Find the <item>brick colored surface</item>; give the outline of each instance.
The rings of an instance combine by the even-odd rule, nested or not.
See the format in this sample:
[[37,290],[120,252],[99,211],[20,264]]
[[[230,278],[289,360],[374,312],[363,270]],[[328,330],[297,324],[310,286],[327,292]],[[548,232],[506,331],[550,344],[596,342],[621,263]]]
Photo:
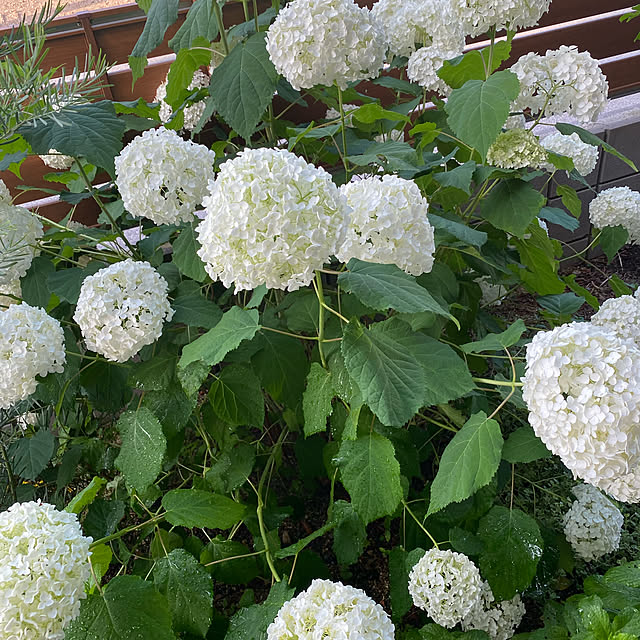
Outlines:
[[[44,6],[46,0],[0,0],[0,28],[10,26],[19,22],[23,15],[30,17]],[[61,16],[73,15],[85,11],[92,11],[130,4],[131,0],[67,0],[64,4],[66,5]]]

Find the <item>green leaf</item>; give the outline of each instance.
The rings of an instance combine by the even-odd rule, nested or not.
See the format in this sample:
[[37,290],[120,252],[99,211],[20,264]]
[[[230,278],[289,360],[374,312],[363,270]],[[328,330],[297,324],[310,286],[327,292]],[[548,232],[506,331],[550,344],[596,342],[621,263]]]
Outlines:
[[417,172],[418,168],[418,157],[416,151],[412,146],[405,142],[397,141],[387,141],[383,142],[373,142],[367,146],[361,154],[348,156],[347,159],[358,166],[364,166],[373,165],[382,166],[395,171],[407,171],[413,174]]
[[163,349],[157,353],[150,359],[144,362],[138,363],[134,363],[131,368],[129,378],[129,384],[137,388],[147,391],[161,391],[167,389],[174,379],[176,355]]
[[194,40],[199,37],[205,38],[209,43],[215,40],[218,35],[218,26],[213,7],[213,0],[196,0],[190,8],[183,23],[169,42],[169,46],[176,52],[192,46]]
[[238,347],[243,340],[249,340],[253,338],[260,327],[258,323],[258,310],[245,310],[238,307],[233,307],[224,314],[218,324],[206,333],[184,347],[178,366],[183,369],[188,365],[197,361],[201,361],[210,366],[217,364],[222,361],[228,353]]
[[210,329],[217,325],[222,317],[222,312],[218,306],[198,293],[177,296],[173,301],[171,305],[175,312],[171,322],[178,323],[182,323],[192,327],[201,327],[206,329]]
[[519,91],[519,82],[517,76],[508,71],[500,71],[489,77],[486,81],[478,80],[470,80],[461,87],[452,91],[445,107],[449,124],[457,137],[470,146],[478,150],[484,161],[487,151],[500,132],[509,115],[511,102],[517,98]]
[[556,189],[558,194],[561,198],[563,204],[572,215],[576,218],[580,218],[582,210],[582,203],[575,189],[567,185],[557,185]]
[[79,615],[65,631],[65,640],[176,640],[171,628],[171,617],[165,597],[156,591],[153,584],[136,576],[124,575],[115,577],[109,581],[102,593],[89,595],[87,599],[82,601]]
[[502,451],[502,455],[503,459],[510,463],[526,463],[545,458],[551,457],[551,454],[544,444],[535,434],[531,427],[528,426],[517,429],[511,433],[505,442]]
[[98,498],[90,504],[82,524],[85,534],[96,540],[114,533],[119,522],[124,518],[125,512],[125,505],[123,501],[115,499],[111,500],[106,500]]
[[165,100],[174,110],[180,106],[189,92],[188,88],[192,81],[195,71],[204,66],[209,66],[211,62],[211,58],[210,41],[198,36],[193,42],[194,48],[187,48],[179,50],[173,63],[171,64],[167,79],[166,95]]
[[22,298],[28,305],[47,308],[51,296],[51,292],[48,283],[48,277],[55,273],[55,267],[51,260],[42,256],[37,256],[32,262],[25,276],[21,281]]
[[616,297],[633,294],[633,290],[616,274],[612,274],[609,279],[608,283],[612,291]]
[[145,407],[141,407],[135,411],[127,411],[120,416],[117,424],[122,440],[122,445],[118,456],[115,461],[115,465],[123,474],[127,483],[141,494],[154,482],[161,470],[166,447],[166,440],[160,423],[150,410]]
[[339,565],[347,566],[356,562],[364,550],[368,540],[366,528],[360,517],[350,502],[339,500],[333,504],[332,511],[332,519],[337,522],[333,535],[333,543],[332,547]]
[[503,441],[499,424],[494,419],[489,419],[483,411],[471,416],[462,428],[456,433],[443,452],[436,476],[431,486],[431,496],[427,515],[431,515],[453,502],[459,502],[471,496],[479,489],[487,485],[495,474],[500,463]]
[[336,523],[330,520],[318,529],[307,536],[299,540],[295,543],[277,551],[276,550],[275,557],[281,559],[297,555],[313,541],[323,536],[330,531],[334,529]]
[[129,58],[129,65],[133,73],[133,83],[142,76],[147,62],[147,55],[163,42],[166,31],[178,19],[179,0],[152,0],[147,16],[142,33],[138,39]]
[[[208,566],[215,581],[230,584],[244,584],[254,579],[259,573],[257,561],[257,556],[253,555],[247,546],[234,540],[227,540],[220,536],[215,536],[200,553],[200,562]],[[208,564],[223,560],[214,564]]]
[[342,353],[348,373],[358,386],[364,400],[384,425],[391,426],[403,426],[423,405],[423,393],[426,381],[423,368],[409,349],[386,332],[374,332],[364,327],[354,318],[345,328],[341,345]]
[[256,454],[255,448],[245,442],[241,442],[236,444],[232,449],[223,451],[207,472],[205,478],[208,485],[213,491],[227,494],[236,489],[244,484],[251,473],[255,462]]
[[49,273],[47,279],[47,283],[49,290],[63,300],[73,304],[77,303],[81,288],[82,283],[86,277],[93,274],[105,265],[102,263],[95,261],[89,264],[85,269],[73,267]]
[[[99,583],[108,570],[113,556],[111,548],[105,544],[100,544],[96,546],[92,546],[90,560],[92,571],[92,575],[89,581],[90,584],[95,584],[94,575]],[[91,589],[90,593],[93,593],[93,589]]]
[[52,114],[37,118],[21,127],[19,131],[30,144],[34,153],[47,154],[50,149],[56,149],[59,153],[71,156],[83,156],[92,164],[107,170],[111,175],[115,175],[114,158],[122,150],[122,140],[125,130],[125,123],[118,118],[112,102],[104,100],[98,102],[77,104],[64,107]]
[[247,140],[254,132],[265,110],[271,103],[279,78],[266,50],[265,33],[256,33],[246,41],[235,46],[231,52],[213,72],[211,80],[211,96],[215,109],[234,130]]
[[431,224],[435,229],[445,231],[463,242],[479,248],[487,242],[488,236],[485,232],[479,231],[459,222],[432,213],[428,213],[428,218]]
[[609,262],[611,262],[620,249],[628,242],[629,238],[628,232],[623,226],[619,225],[618,226],[604,227],[600,232],[599,240],[598,241]]
[[153,573],[154,582],[158,591],[166,597],[173,622],[174,631],[187,633],[205,637],[212,621],[213,603],[213,584],[210,576],[202,565],[189,553],[183,549],[174,549],[165,557],[157,560]]
[[317,363],[312,363],[307,378],[307,385],[303,397],[304,432],[306,437],[326,431],[328,418],[332,412],[332,400],[335,394],[331,373]]
[[489,334],[479,341],[472,342],[461,345],[461,349],[466,353],[481,353],[487,351],[501,351],[516,344],[520,339],[525,331],[526,327],[522,319],[518,319],[507,328],[504,332],[497,334]]
[[84,508],[91,504],[95,500],[100,490],[108,483],[105,479],[95,476],[94,476],[89,484],[73,498],[65,508],[64,510],[71,513],[80,514]]
[[348,271],[339,275],[338,281],[342,289],[355,294],[365,305],[376,310],[385,310],[392,308],[399,312],[414,313],[422,311],[429,311],[445,317],[452,318],[451,314],[446,310],[432,297],[430,293],[416,282],[414,277],[406,273],[394,265],[388,264],[367,263],[353,258],[348,264]]
[[242,520],[245,515],[246,510],[244,506],[224,496],[201,490],[191,489],[174,489],[165,494],[162,500],[162,505],[166,511],[165,518],[170,524],[177,526],[219,529],[228,529]]
[[381,120],[402,121],[407,123],[411,122],[410,118],[406,115],[384,109],[380,104],[374,103],[370,103],[361,106],[356,110],[352,112],[353,116],[359,121],[366,124],[371,124]]
[[572,291],[585,299],[586,303],[596,311],[600,308],[600,304],[597,298],[590,293],[587,289],[576,282],[576,274],[571,274],[563,277],[562,279]]
[[535,575],[538,563],[542,555],[544,543],[538,526],[535,520],[518,509],[511,509],[501,506],[495,506],[480,520],[478,534],[485,544],[485,548],[479,559],[479,565],[482,575],[488,580],[497,601],[511,599],[516,593],[529,587]]
[[36,480],[40,474],[45,468],[53,455],[55,446],[55,436],[48,430],[40,429],[31,437],[23,437],[12,443],[9,449],[9,454],[12,460],[13,472],[19,477],[28,480]]
[[580,223],[576,218],[569,215],[562,209],[558,208],[545,206],[540,211],[539,218],[562,227],[570,231],[574,231],[578,228]]
[[495,227],[522,238],[533,220],[537,217],[546,201],[545,197],[541,194],[527,182],[519,179],[509,179],[500,182],[489,194],[482,205],[482,216]]
[[204,265],[197,253],[201,246],[197,238],[193,224],[191,223],[184,227],[179,235],[173,244],[173,262],[178,268],[183,275],[198,282],[203,282],[207,277]]
[[[457,89],[463,86],[468,80],[486,80],[487,70],[490,74],[499,67],[502,62],[508,59],[511,51],[511,38],[507,40],[496,42],[493,46],[493,52],[490,47],[484,49],[470,51],[463,55],[444,62],[442,67],[437,71],[437,75],[453,89]],[[489,59],[491,59],[491,67],[489,68]]]
[[413,606],[413,602],[408,590],[409,577],[411,570],[424,554],[424,550],[419,547],[408,552],[403,548],[398,546],[393,548],[389,555],[389,588],[391,604],[392,618],[394,622],[400,621],[411,608]]
[[217,376],[211,386],[209,393],[209,400],[214,411],[219,418],[230,425],[244,425],[258,427],[263,426],[265,416],[264,401],[260,381],[251,369],[243,366],[233,364],[224,368]]
[[476,162],[469,161],[452,169],[439,173],[433,174],[433,179],[443,187],[448,187],[457,189],[461,191],[469,197],[471,190],[471,183],[476,166]]
[[229,627],[224,640],[267,640],[267,628],[274,620],[280,609],[287,601],[293,597],[295,590],[289,587],[285,579],[273,585],[265,602],[261,604],[256,604],[242,608],[230,619]]
[[537,300],[541,307],[559,316],[568,315],[573,315],[582,307],[585,302],[584,298],[573,293],[563,293],[560,294],[541,296]]
[[394,447],[390,440],[376,433],[354,439],[345,441],[340,446],[337,461],[340,471],[341,482],[349,493],[353,506],[365,525],[383,516],[393,515],[403,496],[400,480],[400,466],[395,457]]

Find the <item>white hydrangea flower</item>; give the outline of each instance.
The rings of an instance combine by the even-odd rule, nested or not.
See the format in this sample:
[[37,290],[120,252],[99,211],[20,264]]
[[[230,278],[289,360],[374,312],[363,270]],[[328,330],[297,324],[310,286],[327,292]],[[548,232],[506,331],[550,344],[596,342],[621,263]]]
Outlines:
[[334,253],[344,231],[348,211],[343,198],[327,172],[284,149],[246,149],[235,158],[224,163],[215,182],[210,183],[210,196],[204,199],[207,216],[197,228],[201,248],[198,253],[212,279],[220,279],[227,288],[234,282],[236,291],[251,289],[263,284],[270,288],[295,290],[310,283],[316,269],[321,267]]
[[450,0],[378,0],[372,7],[372,15],[383,26],[389,45],[389,51],[392,56],[402,56],[409,57],[417,48],[435,46],[434,51],[452,52],[448,59],[461,55],[464,48],[464,34],[460,20],[453,14]]
[[616,506],[594,486],[585,484],[574,487],[573,492],[577,499],[564,517],[564,534],[577,555],[588,561],[597,559],[606,554],[618,550],[624,521],[624,516]]
[[[183,109],[183,125],[182,129],[186,131],[193,131],[197,125],[206,107],[206,100],[200,100]],[[173,111],[170,106],[165,100],[167,92],[167,78],[158,87],[155,96],[155,101],[160,103],[159,116],[162,123],[166,123],[173,117]],[[197,89],[204,88],[209,86],[210,78],[207,74],[200,70],[196,70],[192,80],[188,87],[189,92]]]
[[394,640],[394,626],[384,609],[363,591],[348,585],[328,580],[315,579],[308,588],[284,604],[267,630],[267,640],[316,640],[324,638],[339,640]]
[[[115,240],[102,242],[96,245],[96,249],[100,250],[111,251],[127,256],[131,256],[131,251],[125,240],[121,237],[117,237]],[[130,245],[134,246],[138,244],[144,237],[141,226],[138,226],[123,230],[123,234]]]
[[466,34],[475,36],[487,33],[491,27],[495,26],[499,30],[506,28],[517,30],[535,26],[543,15],[549,8],[551,0],[451,0],[454,13],[463,24]]
[[0,308],[5,308],[13,304],[17,304],[19,302],[14,298],[21,298],[22,296],[20,279],[15,280],[7,283],[0,283]]
[[599,229],[610,226],[622,226],[628,231],[630,243],[640,242],[640,192],[635,191],[626,186],[609,188],[599,193],[589,204],[589,217],[592,224]]
[[511,109],[515,111],[530,110],[533,116],[542,112],[546,116],[570,114],[583,123],[595,120],[607,106],[608,82],[597,61],[587,52],[579,52],[576,46],[563,46],[556,50],[548,50],[544,56],[530,52],[523,56],[509,69],[516,74],[520,82],[520,92]]
[[[360,105],[350,104],[343,104],[343,110],[345,114],[345,122],[347,126],[352,126],[353,116],[352,112],[360,108]],[[340,114],[339,110],[332,107],[327,109],[325,119],[330,120],[340,120]]]
[[129,143],[115,159],[116,183],[126,208],[133,217],[147,217],[157,224],[175,224],[194,220],[195,211],[207,193],[207,183],[214,178],[215,153],[204,146],[182,139],[176,132],[160,127],[159,129],[146,131]]
[[[589,175],[595,168],[597,164],[599,153],[598,147],[586,143],[581,140],[577,133],[566,135],[559,132],[545,137],[541,140],[542,146],[548,151],[573,159],[575,170],[583,176]],[[554,171],[555,169],[552,164],[548,163],[544,167],[549,171]]]
[[502,284],[492,284],[490,276],[486,275],[475,279],[474,281],[479,285],[482,293],[480,303],[481,306],[500,306],[502,303],[502,298],[507,294],[507,290]]
[[591,323],[614,333],[623,340],[637,347],[640,347],[640,300],[634,296],[628,295],[615,298],[611,298],[603,302],[599,309],[591,318]]
[[41,309],[23,303],[11,305],[0,312],[0,408],[5,409],[26,398],[35,391],[38,382],[35,376],[44,376],[53,372],[62,373],[66,357],[64,346],[64,335],[60,323]]
[[525,613],[525,607],[518,593],[512,599],[499,602],[496,602],[490,586],[485,580],[482,585],[481,597],[476,604],[462,622],[463,631],[477,630],[486,632],[492,640],[508,640],[512,638]]
[[20,278],[25,276],[35,256],[41,253],[36,243],[43,235],[43,226],[35,215],[23,207],[15,206],[3,199],[0,203],[0,285],[9,286]]
[[68,171],[71,167],[74,161],[74,158],[60,153],[54,149],[50,149],[48,154],[40,155],[40,158],[45,165],[57,171]]
[[574,476],[601,488],[616,499],[627,502],[640,502],[640,475],[637,470],[640,459],[640,350],[603,328],[590,323],[571,323],[537,334],[527,348],[523,396],[529,410],[529,421],[536,434],[554,454],[558,455]]
[[526,119],[524,115],[520,113],[518,114],[510,115],[503,126],[504,130],[519,129],[524,129],[526,125]]
[[374,136],[374,141],[379,143],[383,143],[388,141],[392,141],[396,142],[398,141],[403,142],[405,138],[404,137],[404,129],[391,129],[390,131],[383,133]]
[[76,515],[55,509],[53,505],[37,502],[26,502],[13,504],[8,510],[0,513],[0,556],[2,560],[0,575],[0,637],[9,640],[63,640],[65,627],[78,616],[81,600],[85,598],[84,584],[90,577],[89,559],[91,538],[84,537]]
[[429,549],[410,572],[408,589],[415,605],[424,610],[439,625],[450,628],[461,622],[477,604],[481,597],[482,578],[476,566],[466,555],[448,550]]
[[410,56],[407,66],[407,76],[409,80],[418,84],[427,90],[436,92],[443,96],[447,96],[451,91],[451,87],[437,75],[437,71],[442,67],[445,61],[454,58],[461,53],[455,50],[444,50],[436,45],[430,45],[419,49]]
[[163,322],[171,320],[173,313],[167,296],[168,283],[149,263],[128,259],[109,266],[84,279],[74,316],[89,349],[112,361],[125,362],[147,345],[152,343],[162,335]]
[[343,185],[340,189],[352,211],[348,228],[343,242],[336,251],[336,256],[343,262],[348,262],[351,258],[385,264],[392,263],[414,276],[430,272],[433,266],[435,248],[433,228],[427,218],[428,204],[415,182],[391,175],[370,177]]
[[527,129],[513,128],[499,134],[493,144],[488,148],[486,160],[488,164],[505,169],[518,169],[526,167],[538,168],[546,163],[548,157],[537,136]]
[[332,86],[335,82],[341,89],[345,89],[348,83],[376,77],[383,65],[386,48],[385,36],[368,9],[359,7],[353,0],[294,0],[282,8],[267,32],[267,50],[277,71],[285,77],[295,89],[310,88],[316,85]]
[[4,182],[4,181],[0,179],[0,204],[12,204],[12,198],[8,188]]

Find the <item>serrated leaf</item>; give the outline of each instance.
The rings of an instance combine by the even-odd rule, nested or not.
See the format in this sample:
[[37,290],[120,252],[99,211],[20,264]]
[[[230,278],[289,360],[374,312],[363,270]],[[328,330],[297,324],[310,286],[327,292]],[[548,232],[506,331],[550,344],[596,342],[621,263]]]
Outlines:
[[278,74],[266,51],[265,33],[256,33],[246,41],[235,46],[231,52],[213,72],[211,80],[211,95],[215,109],[234,130],[247,141],[255,131],[261,117],[271,102],[278,83]]
[[227,584],[245,584],[255,578],[259,573],[257,558],[250,550],[247,546],[234,540],[227,540],[220,536],[215,536],[200,553],[200,562],[208,567],[215,582],[221,582]]
[[31,437],[23,437],[12,443],[9,449],[9,454],[12,460],[13,472],[19,477],[28,480],[36,480],[39,474],[44,470],[54,453],[55,441],[54,435],[49,431],[44,429],[40,429]]
[[158,591],[166,597],[173,622],[173,629],[178,632],[183,632],[205,637],[212,621],[213,605],[213,584],[211,578],[207,572],[192,555],[183,549],[174,549],[165,557],[157,560],[153,573],[154,582]]
[[585,302],[584,298],[573,293],[561,293],[563,294],[548,295],[537,298],[537,302],[546,310],[559,316],[568,315],[573,315],[582,307]]
[[122,441],[120,452],[115,461],[115,465],[123,474],[128,484],[140,493],[144,492],[156,479],[162,468],[162,463],[166,449],[166,440],[160,423],[150,410],[145,407],[141,407],[135,411],[127,411],[120,416],[117,425]]
[[233,307],[224,314],[218,324],[206,333],[184,347],[178,366],[183,369],[193,362],[202,361],[208,366],[212,366],[221,362],[228,353],[238,347],[243,340],[249,340],[254,337],[260,327],[258,323],[258,310],[245,310],[238,307]]
[[488,580],[497,601],[511,599],[517,592],[522,591],[530,585],[535,575],[538,563],[542,555],[544,544],[539,528],[535,520],[518,509],[511,509],[501,506],[495,506],[480,521],[478,534],[486,546],[479,559],[479,565],[482,575]]
[[558,194],[561,198],[563,204],[572,215],[576,218],[580,218],[582,209],[582,203],[575,189],[567,185],[557,185],[556,189]]
[[165,518],[170,524],[177,526],[219,529],[228,529],[242,520],[245,515],[246,510],[244,506],[224,496],[201,490],[191,489],[174,489],[165,494],[162,500],[162,505],[166,511]]
[[219,418],[230,425],[241,425],[262,427],[265,415],[264,402],[260,382],[251,369],[238,365],[228,365],[215,378],[210,388],[209,395],[209,400],[214,411]]
[[51,292],[48,285],[48,278],[55,273],[55,267],[50,259],[42,256],[36,256],[32,262],[26,274],[21,280],[22,299],[29,305],[38,307],[47,308],[51,296]]
[[303,397],[304,432],[306,437],[326,431],[328,418],[332,412],[332,400],[335,394],[331,373],[317,363],[312,363],[307,378],[307,385]]
[[611,262],[620,249],[629,241],[629,235],[627,229],[620,225],[616,226],[604,227],[600,232],[599,240],[598,241],[609,262]]
[[209,43],[215,40],[218,35],[218,26],[213,7],[213,0],[196,0],[190,8],[183,23],[169,42],[169,46],[176,52],[192,46],[193,41],[198,37],[204,37]]
[[489,334],[479,341],[472,342],[461,345],[461,349],[466,353],[481,353],[487,351],[501,351],[505,348],[511,347],[519,341],[526,329],[523,319],[519,319],[512,323],[503,333],[493,334]]
[[351,503],[340,500],[334,503],[332,509],[332,519],[337,522],[333,535],[333,543],[332,548],[340,565],[347,566],[355,563],[363,552],[368,540],[366,528],[360,517]]
[[484,411],[473,415],[455,435],[443,452],[436,476],[431,486],[431,496],[427,515],[431,515],[454,502],[459,502],[471,496],[479,489],[487,485],[495,474],[500,463],[503,441],[499,424],[494,419],[488,419]]
[[192,327],[201,327],[207,329],[211,329],[219,322],[222,317],[222,310],[213,302],[205,298],[197,292],[192,294],[182,295],[177,296],[170,305],[175,311],[171,322],[178,323],[182,323]]
[[85,534],[96,540],[114,533],[118,524],[123,518],[125,514],[125,505],[123,501],[115,499],[110,500],[106,500],[98,498],[90,504],[82,524]]
[[197,253],[201,246],[197,238],[193,224],[188,224],[183,229],[173,244],[173,262],[182,274],[198,282],[203,282],[207,277],[204,265]]
[[392,618],[393,622],[400,621],[409,610],[413,604],[412,598],[408,590],[409,577],[411,570],[424,554],[424,550],[419,547],[408,552],[403,547],[394,547],[389,554],[389,589],[391,604]]
[[210,41],[198,36],[193,43],[193,48],[187,48],[179,50],[174,61],[171,65],[167,78],[166,95],[165,100],[173,109],[177,109],[182,103],[189,92],[188,89],[193,79],[194,74],[196,70],[203,66],[209,66],[211,62],[211,58]]
[[62,300],[69,302],[71,304],[76,304],[80,293],[82,283],[86,277],[93,274],[105,265],[101,262],[93,261],[84,269],[73,267],[49,273],[47,280],[47,284],[50,292],[55,294]]
[[122,140],[125,130],[125,123],[118,118],[112,102],[104,100],[99,102],[78,104],[63,107],[54,113],[40,117],[21,127],[19,131],[31,146],[34,153],[47,154],[50,149],[56,149],[59,153],[71,156],[83,156],[92,164],[107,170],[111,175],[115,175],[114,158],[122,150]]
[[579,226],[579,221],[574,217],[567,214],[563,209],[552,207],[545,207],[540,210],[539,218],[562,227],[570,231],[575,231]]
[[[462,87],[468,80],[485,80],[487,73],[491,73],[499,67],[502,62],[508,59],[511,51],[511,41],[511,39],[495,42],[493,46],[480,50],[474,50],[450,60],[444,61],[443,65],[437,72],[438,76],[454,89]],[[489,69],[489,59],[492,63]]]
[[256,454],[255,448],[245,442],[240,442],[230,449],[222,452],[206,473],[205,478],[209,487],[215,492],[227,494],[243,485],[251,473],[255,462]]
[[510,434],[504,444],[502,455],[503,459],[510,463],[528,463],[539,459],[551,457],[551,453],[544,444],[535,434],[532,428],[528,426],[519,428]]
[[95,500],[100,490],[108,483],[105,479],[95,476],[94,476],[88,485],[73,498],[64,509],[65,511],[76,514],[80,514],[84,508],[91,504]]
[[353,117],[359,121],[366,124],[371,124],[381,120],[402,121],[406,123],[411,122],[410,118],[406,115],[384,109],[379,103],[369,103],[359,107],[359,108],[352,112]]
[[376,433],[373,433],[353,440],[344,441],[340,447],[337,459],[342,483],[349,493],[353,506],[365,525],[380,517],[393,514],[403,497],[400,481],[400,466],[395,457],[394,447],[390,440]]
[[65,631],[65,640],[176,640],[171,628],[171,619],[166,598],[156,591],[152,583],[147,582],[136,576],[125,575],[115,577],[107,584],[102,593],[89,595],[87,599],[82,601],[79,615]]
[[485,232],[479,231],[459,222],[431,213],[429,213],[428,218],[432,226],[436,229],[442,230],[452,235],[456,238],[471,245],[479,248],[487,242],[488,236]]
[[445,107],[449,124],[457,137],[470,146],[478,150],[484,159],[489,148],[500,132],[509,115],[511,102],[517,98],[519,91],[519,82],[516,75],[508,71],[500,71],[489,77],[486,81],[478,80],[470,80],[461,87],[452,91]]
[[346,156],[349,161],[359,166],[377,165],[382,166],[395,171],[406,171],[413,175],[418,171],[419,160],[416,151],[412,146],[405,142],[388,140],[384,142],[373,142],[366,147],[361,154]]

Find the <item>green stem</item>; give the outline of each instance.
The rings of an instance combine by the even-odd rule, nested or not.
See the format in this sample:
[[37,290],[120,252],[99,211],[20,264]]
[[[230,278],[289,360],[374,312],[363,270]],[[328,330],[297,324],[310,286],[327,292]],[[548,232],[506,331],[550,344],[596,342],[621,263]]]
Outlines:
[[439,547],[439,545],[430,533],[415,515],[409,507],[407,503],[403,500],[402,502],[403,506],[423,532],[424,532],[431,541],[437,550]]
[[327,366],[323,345],[324,339],[324,299],[322,278],[320,273],[316,272],[315,280],[316,284],[314,288],[319,301],[318,318],[318,334],[317,338],[318,342],[318,349],[322,365],[326,370]]
[[514,387],[523,387],[523,382],[507,381],[501,381],[483,378],[473,377],[474,382],[480,382],[485,384],[489,384],[495,386],[501,386],[513,388]]
[[226,55],[228,55],[230,51],[225,28],[223,20],[222,12],[218,3],[218,0],[212,0],[213,6],[214,11],[219,30],[221,41]]
[[486,70],[486,79],[488,79],[492,72],[493,59],[495,43],[496,33],[496,29],[494,25],[490,31],[490,39],[491,39],[489,56],[488,65]]
[[97,540],[90,545],[90,550],[101,544],[105,544],[114,540],[118,539],[126,534],[162,520],[164,519],[164,514],[154,516],[154,517],[142,523],[125,528],[113,534]]
[[253,0],[253,13],[254,21],[256,32],[257,34],[259,31],[258,8],[257,4],[257,0]]
[[346,180],[348,183],[349,172],[347,156],[346,127],[343,99],[342,89],[336,84],[338,95],[339,106],[341,125],[342,149],[342,159],[346,175]]
[[13,502],[17,502],[17,496],[15,482],[15,478],[13,474],[12,468],[4,445],[0,442],[0,454],[2,457],[4,465],[6,469],[7,476],[7,480],[9,485],[9,490],[11,494]]

